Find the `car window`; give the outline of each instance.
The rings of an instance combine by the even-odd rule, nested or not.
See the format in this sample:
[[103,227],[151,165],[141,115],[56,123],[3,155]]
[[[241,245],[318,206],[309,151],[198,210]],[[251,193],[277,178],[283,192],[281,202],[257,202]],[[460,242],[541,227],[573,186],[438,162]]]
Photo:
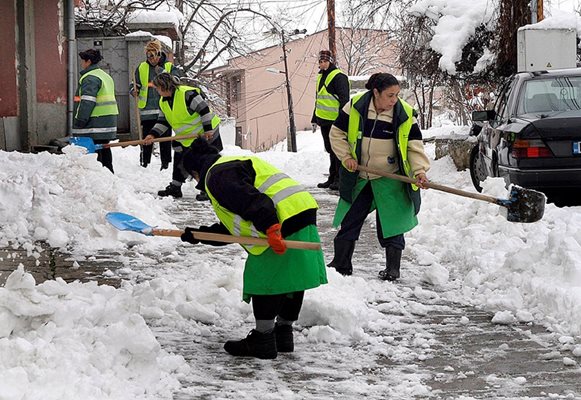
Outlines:
[[513,87],[515,86],[516,79],[510,82],[504,86],[498,98],[495,108],[497,119],[504,120],[508,118],[508,100]]
[[517,111],[518,114],[537,113],[546,113],[560,111],[581,110],[581,77],[575,76],[573,77],[550,77],[543,79],[537,79],[526,81],[520,93]]

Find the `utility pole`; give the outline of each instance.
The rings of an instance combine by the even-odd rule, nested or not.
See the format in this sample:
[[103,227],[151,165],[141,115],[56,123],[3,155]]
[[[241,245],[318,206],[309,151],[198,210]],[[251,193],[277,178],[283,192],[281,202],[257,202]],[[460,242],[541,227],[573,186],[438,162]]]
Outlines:
[[533,23],[537,23],[543,20],[544,19],[543,4],[543,0],[532,0],[530,4],[531,10],[531,22]]
[[284,70],[286,85],[288,106],[289,118],[289,122],[290,136],[287,140],[287,146],[289,151],[293,152],[297,152],[296,137],[296,129],[294,117],[293,103],[290,83],[288,73],[287,55],[286,48],[286,42],[284,34],[284,30],[281,30],[282,43],[284,64]]
[[335,23],[335,0],[327,0],[327,6],[328,28],[329,50],[332,56],[335,61],[337,60],[336,53],[336,46]]
[[[182,40],[180,40],[176,41],[176,45],[175,46],[176,50],[174,56],[174,64],[183,66],[185,63],[185,50],[184,46],[183,37]],[[175,4],[176,8],[182,13],[182,16],[184,12],[183,5],[183,1],[185,0],[176,0]],[[178,29],[179,30],[181,29],[181,25]]]

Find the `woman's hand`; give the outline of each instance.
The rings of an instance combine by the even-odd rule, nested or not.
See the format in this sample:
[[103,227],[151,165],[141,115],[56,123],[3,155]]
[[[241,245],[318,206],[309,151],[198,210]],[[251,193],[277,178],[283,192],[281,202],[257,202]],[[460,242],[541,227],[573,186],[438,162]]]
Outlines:
[[357,171],[358,163],[356,160],[352,158],[347,158],[343,163],[346,168],[351,172]]
[[155,136],[151,134],[148,134],[143,140],[145,145],[150,145],[152,144],[154,139],[155,139]]
[[419,187],[423,189],[427,189],[429,188],[424,185],[427,183],[429,183],[429,181],[425,173],[417,173],[415,177],[417,181],[416,184]]
[[206,141],[210,142],[214,134],[214,131],[207,131],[209,132],[204,132],[203,136],[206,140]]

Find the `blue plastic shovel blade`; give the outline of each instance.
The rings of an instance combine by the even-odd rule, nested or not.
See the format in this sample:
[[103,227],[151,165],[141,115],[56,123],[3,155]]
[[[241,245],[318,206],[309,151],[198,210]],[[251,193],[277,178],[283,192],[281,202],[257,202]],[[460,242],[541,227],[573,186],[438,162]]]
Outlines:
[[153,228],[137,218],[133,216],[124,213],[116,212],[110,212],[106,214],[106,220],[116,228],[120,230],[126,230],[140,233],[151,236]]
[[69,143],[70,143],[74,145],[86,148],[88,153],[95,153],[96,150],[98,150],[102,149],[102,145],[98,144],[95,144],[92,138],[88,137],[72,137],[68,138]]

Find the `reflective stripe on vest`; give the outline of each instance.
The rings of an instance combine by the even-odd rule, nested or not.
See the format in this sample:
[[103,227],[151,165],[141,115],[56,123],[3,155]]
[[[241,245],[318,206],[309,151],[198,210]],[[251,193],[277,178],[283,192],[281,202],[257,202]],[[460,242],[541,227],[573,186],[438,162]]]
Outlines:
[[[250,160],[256,173],[254,185],[257,190],[271,198],[276,209],[278,219],[281,224],[289,218],[309,209],[317,209],[318,205],[313,197],[307,192],[303,186],[270,164],[255,156],[240,157],[236,156],[222,156],[210,168],[206,176],[206,182],[211,174],[211,170],[217,165],[225,162]],[[250,222],[220,205],[206,185],[206,192],[219,219],[232,235],[239,236],[245,236],[266,238],[265,234],[261,232]],[[268,247],[266,246],[242,245],[248,252],[254,255],[262,254]]]
[[317,89],[315,109],[315,115],[319,118],[327,120],[334,120],[338,117],[340,104],[337,98],[327,91],[327,89],[334,77],[342,72],[340,69],[335,69],[328,74],[325,80],[324,85],[320,86],[322,74],[319,74],[317,78]]
[[112,133],[110,132],[116,133],[117,131],[117,125],[109,127],[105,127],[95,128],[97,127],[89,128],[73,128],[72,131],[73,135],[82,135],[99,134]]
[[[408,151],[407,151],[409,136],[413,123],[413,107],[409,104],[401,99],[398,99],[408,117],[397,129],[398,138],[397,143],[398,149],[398,153],[401,159],[405,175],[409,177],[413,178],[410,164],[408,158]],[[355,160],[359,161],[357,158],[357,144],[362,137],[361,116],[354,106],[366,92],[355,95],[351,100],[351,106],[349,116],[348,132],[347,137],[350,148],[351,155]],[[419,190],[417,186],[413,184],[411,185],[414,190]]]
[[[141,87],[139,93],[138,108],[142,109],[146,107],[148,94],[148,88],[154,87],[153,83],[149,79],[149,68],[151,67],[149,63],[144,61],[140,64],[138,68],[139,74],[139,78],[141,83]],[[171,73],[171,69],[173,64],[170,62],[166,62],[164,65],[164,69],[166,73]]]
[[[101,69],[96,68],[86,73],[79,79],[79,95],[75,97],[75,102],[78,96],[79,101],[83,100],[95,102],[95,106],[92,111],[90,117],[95,117],[111,115],[119,115],[115,95],[114,82],[110,75]],[[96,97],[84,95],[81,93],[82,87],[82,81],[88,76],[94,76],[101,80],[101,86]]]
[[[177,136],[183,136],[191,134],[196,134],[201,135],[204,131],[201,117],[196,111],[193,115],[189,113],[185,100],[186,93],[193,90],[200,94],[200,89],[180,84],[175,91],[173,101],[173,107],[170,107],[168,102],[160,98],[159,104],[161,109],[164,114],[166,119]],[[219,116],[213,115],[212,120],[212,130],[220,123]],[[185,147],[189,147],[195,139],[187,139],[179,142]]]

